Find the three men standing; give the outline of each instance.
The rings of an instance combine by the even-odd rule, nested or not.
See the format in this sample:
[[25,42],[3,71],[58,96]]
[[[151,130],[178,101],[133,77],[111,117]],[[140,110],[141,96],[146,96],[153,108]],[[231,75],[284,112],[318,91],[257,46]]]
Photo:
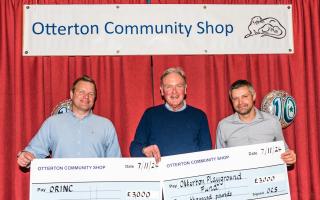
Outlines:
[[[44,158],[50,155],[55,158],[100,157],[122,157],[115,129],[112,123],[107,119],[96,115],[92,113],[97,93],[95,82],[89,76],[83,76],[75,81],[70,92],[73,111],[48,118],[26,148],[18,154],[17,163],[22,167],[27,167],[34,158]],[[211,137],[206,114],[201,110],[186,104],[186,97],[187,85],[185,73],[181,68],[169,68],[162,74],[160,82],[160,90],[165,103],[161,105],[148,108],[144,113],[138,125],[134,139],[130,146],[130,153],[132,157],[154,157],[158,163],[163,156],[207,150],[212,149]],[[238,80],[232,84],[229,90],[229,94],[235,113],[219,122],[216,138],[216,148],[221,148],[262,143],[275,141],[284,140],[280,123],[275,116],[258,110],[254,105],[256,94],[251,83],[245,80]],[[296,160],[296,154],[286,146],[287,150],[282,155],[282,159],[288,164],[294,164]]]

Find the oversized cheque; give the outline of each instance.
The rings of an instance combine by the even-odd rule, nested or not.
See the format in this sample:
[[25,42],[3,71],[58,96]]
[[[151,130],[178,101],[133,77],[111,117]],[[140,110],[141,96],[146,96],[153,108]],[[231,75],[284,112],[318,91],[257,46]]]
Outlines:
[[163,183],[164,200],[190,200],[231,199],[235,200],[254,199],[265,199],[290,200],[290,195],[286,165],[280,158],[280,154],[285,151],[283,142],[275,142],[239,147],[213,150],[181,155],[164,157],[161,162]]
[[85,200],[109,199],[126,200],[143,199],[156,200],[161,199],[160,179],[157,177],[159,173],[153,158],[82,158],[78,159],[36,159],[32,161],[30,182],[30,200],[72,200],[79,199]]

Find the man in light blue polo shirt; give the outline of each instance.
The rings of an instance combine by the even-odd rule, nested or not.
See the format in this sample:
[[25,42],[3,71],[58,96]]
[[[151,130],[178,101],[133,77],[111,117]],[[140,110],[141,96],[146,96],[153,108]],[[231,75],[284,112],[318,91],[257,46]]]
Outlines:
[[22,167],[27,167],[34,158],[44,158],[50,155],[54,158],[75,158],[98,157],[121,157],[120,149],[117,137],[116,131],[111,121],[103,117],[93,114],[92,109],[96,99],[97,92],[94,80],[87,76],[83,76],[74,81],[70,94],[72,102],[72,111],[65,113],[49,117],[42,125],[40,129],[25,149],[18,153],[17,160],[18,165]]
[[229,90],[229,94],[235,113],[225,118],[219,122],[216,135],[216,148],[223,148],[255,144],[264,143],[283,140],[286,146],[286,151],[281,156],[285,163],[289,164],[294,164],[296,161],[296,155],[294,151],[289,149],[284,139],[280,123],[277,117],[268,113],[258,110],[254,105],[256,94],[252,84],[246,80],[238,80],[232,84]]

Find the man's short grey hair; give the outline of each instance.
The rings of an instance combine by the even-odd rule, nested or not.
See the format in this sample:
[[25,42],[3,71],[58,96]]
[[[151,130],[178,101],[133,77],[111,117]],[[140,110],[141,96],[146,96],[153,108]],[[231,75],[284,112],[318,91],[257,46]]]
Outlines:
[[184,82],[185,85],[186,83],[186,77],[185,73],[181,67],[172,67],[167,69],[166,69],[161,76],[160,80],[160,84],[162,87],[163,83],[163,79],[168,75],[172,73],[175,73],[179,75],[183,78]]
[[245,86],[249,88],[250,93],[253,95],[255,94],[255,91],[252,84],[249,81],[245,80],[238,80],[233,83],[231,85],[229,89],[229,95],[231,99],[231,94],[232,90],[233,90],[237,89],[241,87],[245,87]]

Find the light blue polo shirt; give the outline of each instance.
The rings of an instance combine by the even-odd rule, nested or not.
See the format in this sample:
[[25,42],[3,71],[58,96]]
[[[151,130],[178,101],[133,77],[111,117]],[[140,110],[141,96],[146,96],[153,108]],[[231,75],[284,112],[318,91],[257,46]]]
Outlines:
[[96,115],[91,112],[85,117],[82,119],[77,118],[72,111],[66,113],[55,115],[48,118],[42,125],[40,129],[25,149],[25,151],[28,151],[34,154],[36,158],[44,158],[50,155],[54,158],[75,158],[98,157],[121,157],[121,153],[117,137],[116,131],[111,121],[100,116]]

